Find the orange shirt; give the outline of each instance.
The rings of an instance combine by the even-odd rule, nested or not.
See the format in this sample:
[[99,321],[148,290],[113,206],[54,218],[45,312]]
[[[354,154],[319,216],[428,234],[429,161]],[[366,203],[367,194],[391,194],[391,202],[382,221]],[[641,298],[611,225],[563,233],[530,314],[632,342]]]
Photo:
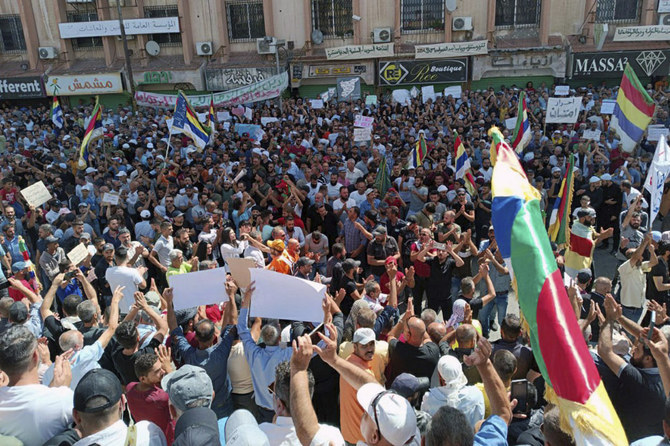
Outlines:
[[268,266],[267,268],[274,271],[284,274],[292,275],[292,271],[294,263],[298,260],[299,256],[293,256],[285,249],[281,256],[274,258]]
[[[360,430],[360,425],[364,410],[357,401],[357,391],[340,376],[340,419],[342,435],[346,442],[356,444],[358,441],[365,442]],[[373,373],[370,367],[370,363],[352,353],[346,360],[373,375]]]

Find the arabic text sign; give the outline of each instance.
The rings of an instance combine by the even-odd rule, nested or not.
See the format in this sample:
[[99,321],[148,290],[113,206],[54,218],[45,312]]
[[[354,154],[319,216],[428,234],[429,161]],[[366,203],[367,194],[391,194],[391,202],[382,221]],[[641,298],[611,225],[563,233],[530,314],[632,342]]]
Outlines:
[[359,114],[355,116],[354,126],[357,127],[367,128],[372,127],[374,121],[374,117],[369,116],[365,116]]
[[646,138],[650,141],[658,141],[665,137],[669,134],[669,129],[664,127],[663,125],[650,125],[647,129],[648,137]]
[[86,75],[57,75],[49,76],[46,85],[47,94],[51,96],[84,95],[89,94],[94,95],[99,94],[118,93],[123,91],[120,73],[116,72],[114,73],[106,73]]
[[104,193],[102,200],[102,203],[106,203],[112,205],[118,205],[120,198],[119,194],[113,193]]
[[36,208],[40,206],[48,201],[53,197],[42,181],[40,181],[21,190],[21,194],[28,204],[33,206]]
[[[210,99],[213,99],[215,107],[230,107],[274,98],[279,96],[288,86],[288,73],[284,72],[256,84],[210,95],[205,95],[187,96],[192,107],[208,107],[210,104]],[[136,102],[141,106],[148,106],[168,108],[175,107],[177,96],[173,95],[136,91],[135,96]]]
[[387,43],[385,44],[361,45],[353,45],[331,48],[326,48],[326,56],[328,60],[336,60],[359,59],[387,57],[392,57],[394,54],[394,43]]
[[602,101],[601,108],[600,110],[601,114],[612,114],[614,110],[616,102],[616,100],[608,99]]
[[[105,21],[75,22],[66,22],[58,24],[61,38],[66,39],[72,38],[108,36],[112,35],[119,36],[121,35],[120,25],[118,20],[107,20]],[[179,17],[164,17],[162,18],[154,18],[126,19],[123,21],[126,35],[150,34],[175,33],[180,33],[179,21]]]
[[225,68],[221,69],[206,69],[204,72],[207,89],[211,91],[219,91],[232,89],[257,83],[269,78],[273,75],[273,69],[269,68]]
[[482,41],[466,42],[459,42],[445,43],[426,45],[419,45],[415,46],[415,58],[417,59],[454,57],[475,55],[488,53],[487,40],[480,40]]
[[194,307],[202,305],[214,304],[229,300],[225,288],[225,284],[227,275],[225,268],[217,268],[207,270],[169,276],[169,285],[173,288],[174,304],[174,309],[177,310]]
[[617,27],[613,39],[615,41],[661,41],[670,40],[670,26],[666,25],[653,25],[649,26],[641,26],[621,27]]
[[546,123],[576,123],[581,105],[581,98],[578,97],[562,98],[549,97],[547,105]]
[[599,141],[601,133],[601,131],[596,129],[597,130],[595,130],[588,129],[583,132],[583,137],[587,140]]
[[371,138],[371,128],[367,127],[369,128],[355,128],[353,134],[355,143],[356,142],[369,141]]
[[67,254],[68,259],[75,265],[79,265],[82,262],[88,257],[89,253],[87,247],[82,243],[80,243]]
[[559,85],[555,87],[554,95],[559,96],[568,96],[569,94],[570,87],[567,85]]

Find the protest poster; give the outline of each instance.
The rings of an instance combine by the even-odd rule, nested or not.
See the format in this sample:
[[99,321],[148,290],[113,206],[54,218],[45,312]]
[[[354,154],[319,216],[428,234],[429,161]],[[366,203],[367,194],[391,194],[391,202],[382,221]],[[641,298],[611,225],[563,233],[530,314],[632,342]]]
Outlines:
[[364,116],[360,114],[356,115],[355,116],[354,126],[357,127],[367,128],[373,126],[374,118],[375,117],[369,116]]
[[173,289],[173,299],[174,309],[177,310],[194,307],[202,305],[217,304],[224,301],[228,301],[228,296],[225,289],[225,285],[227,274],[225,268],[217,268],[207,270],[169,276],[169,284]]
[[513,118],[509,118],[505,119],[505,127],[510,130],[512,130],[515,128],[517,119],[516,117],[511,117]]
[[346,101],[357,100],[361,98],[361,79],[358,77],[352,77],[350,78],[337,78],[337,94],[339,101]]
[[199,121],[204,124],[207,123],[208,117],[208,113],[202,113],[196,112]]
[[230,112],[226,111],[221,111],[223,112],[217,112],[216,115],[217,119],[219,122],[223,121],[227,121],[231,119],[231,117]]
[[595,130],[588,129],[583,132],[583,137],[587,140],[599,141],[600,137],[601,131],[596,129],[597,130]]
[[600,112],[602,114],[607,114],[611,115],[614,111],[616,100],[608,99],[604,99],[606,100],[603,100],[601,105]]
[[422,86],[421,89],[422,98],[424,103],[425,103],[429,100],[435,101],[436,97],[433,85],[430,85],[426,86]]
[[647,129],[647,135],[648,133],[647,139],[650,141],[659,141],[663,138],[667,138],[669,132],[668,128],[667,128],[662,125],[649,125]]
[[369,128],[355,128],[354,131],[354,141],[356,142],[369,141],[371,138],[371,128],[367,127]]
[[449,96],[450,94],[454,99],[458,99],[461,97],[462,91],[462,87],[460,85],[447,87],[444,90],[444,96],[445,98]]
[[322,302],[325,296],[326,286],[310,281],[264,269],[256,268],[249,270],[251,279],[255,284],[255,291],[251,300],[250,317],[265,317],[296,321],[319,322],[323,320]]
[[256,140],[257,135],[262,135],[262,126],[255,124],[236,124],[235,127],[236,133],[242,137],[245,133],[251,139]]
[[578,117],[581,103],[581,97],[576,97],[560,98],[550,97],[548,99],[547,106],[546,123],[568,123],[575,124]]
[[245,107],[244,115],[248,120],[252,120],[253,116],[253,111],[251,108]]
[[559,85],[555,87],[555,91],[554,92],[555,96],[568,96],[569,94],[570,87],[567,85]]
[[322,109],[324,106],[324,100],[322,99],[312,99],[311,101],[311,105],[312,109]]
[[257,267],[254,259],[232,257],[225,260],[231,275],[240,288],[245,288],[249,286],[251,279],[249,270]]
[[264,126],[271,123],[278,122],[278,118],[274,117],[261,117],[261,124]]
[[104,193],[101,203],[105,204],[114,205],[118,205],[120,198],[119,194],[113,193]]
[[53,197],[42,181],[40,181],[21,190],[21,194],[28,204],[36,208],[40,206],[48,201]]
[[67,258],[71,261],[73,265],[78,265],[84,261],[85,261],[89,254],[87,247],[83,243],[79,243],[79,244],[67,253]]
[[366,95],[365,104],[368,105],[375,105],[378,103],[378,99],[377,95],[368,95],[367,97]]
[[409,105],[411,102],[411,98],[410,91],[405,89],[397,89],[392,92],[392,97],[394,101],[403,105]]

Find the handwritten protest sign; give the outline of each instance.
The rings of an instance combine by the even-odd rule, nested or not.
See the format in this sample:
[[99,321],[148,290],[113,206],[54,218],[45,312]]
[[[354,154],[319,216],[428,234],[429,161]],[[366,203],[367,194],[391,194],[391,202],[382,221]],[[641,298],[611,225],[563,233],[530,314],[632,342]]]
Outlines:
[[410,91],[406,89],[397,89],[392,92],[392,97],[394,101],[403,105],[409,105],[411,102],[411,98]]
[[570,87],[567,85],[559,85],[555,87],[554,95],[559,96],[568,96],[569,94]]
[[40,206],[48,201],[53,197],[42,181],[36,183],[21,190],[21,194],[28,204],[36,208]]
[[230,120],[231,119],[231,115],[230,112],[226,111],[222,111],[224,112],[217,112],[216,115],[218,122]]
[[668,128],[666,128],[662,125],[650,125],[647,129],[648,137],[646,138],[650,141],[658,141],[662,138],[667,136],[669,132]]
[[588,140],[599,141],[600,137],[601,131],[596,129],[597,130],[595,130],[588,129],[583,132],[583,138],[587,139]]
[[315,99],[311,100],[311,105],[312,109],[321,109],[324,107],[324,103],[323,99]]
[[111,205],[118,205],[120,197],[119,194],[111,193],[104,193],[102,200],[102,203],[105,203]]
[[458,99],[461,97],[462,91],[462,87],[460,85],[447,87],[444,90],[444,96],[445,98],[449,96],[450,94],[454,99]]
[[354,142],[369,141],[371,138],[371,128],[367,127],[369,128],[355,128],[354,131]]
[[368,105],[375,105],[378,103],[378,99],[377,95],[368,95],[367,97],[366,95],[365,104]]
[[[255,268],[250,270],[251,280],[255,282],[256,289],[251,301],[250,316],[255,317],[267,317],[286,320],[315,322],[323,320],[322,302],[325,296],[326,286],[310,281],[264,269]],[[277,293],[281,289],[281,296]]]
[[546,123],[570,123],[574,124],[577,120],[581,103],[581,98],[577,97],[562,98],[548,97],[546,120]]
[[173,288],[174,304],[174,310],[189,308],[201,305],[205,305],[218,303],[229,300],[225,290],[226,272],[224,268],[216,268],[207,270],[175,275],[169,277],[169,285]]
[[372,127],[374,121],[374,117],[370,116],[365,116],[358,114],[359,115],[355,115],[355,119],[354,124],[355,127],[364,127],[362,128]]
[[425,103],[429,100],[435,101],[436,97],[434,87],[433,85],[429,85],[427,86],[422,86],[421,88],[422,98],[424,103]]
[[85,260],[89,256],[89,252],[86,246],[82,243],[80,243],[67,254],[68,259],[75,265],[78,265]]

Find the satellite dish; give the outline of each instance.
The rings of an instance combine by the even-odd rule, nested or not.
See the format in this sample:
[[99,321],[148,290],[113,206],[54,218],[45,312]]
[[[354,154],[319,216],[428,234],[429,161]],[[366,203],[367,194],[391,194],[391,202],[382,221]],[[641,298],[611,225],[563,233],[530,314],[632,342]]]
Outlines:
[[152,56],[157,56],[160,52],[160,48],[159,44],[155,41],[154,40],[150,40],[146,43],[145,48],[147,53]]
[[314,29],[311,34],[311,38],[312,42],[316,45],[319,45],[323,43],[324,38],[323,34],[320,30],[316,29]]
[[445,7],[449,13],[453,13],[457,8],[457,0],[445,0]]

